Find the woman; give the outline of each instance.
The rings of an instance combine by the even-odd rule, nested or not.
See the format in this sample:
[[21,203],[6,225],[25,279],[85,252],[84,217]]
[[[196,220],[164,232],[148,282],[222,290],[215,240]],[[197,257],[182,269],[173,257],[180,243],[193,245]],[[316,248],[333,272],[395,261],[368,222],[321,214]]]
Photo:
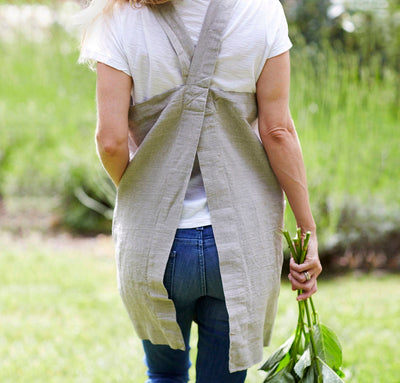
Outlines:
[[321,268],[318,256],[316,229],[310,208],[304,166],[299,143],[288,107],[290,67],[288,51],[291,45],[282,8],[278,0],[130,0],[93,1],[84,14],[92,20],[85,32],[80,61],[97,61],[97,93],[98,121],[96,133],[97,148],[101,162],[118,189],[113,226],[120,293],[137,332],[143,343],[150,382],[188,382],[190,328],[193,320],[198,324],[199,334],[196,381],[202,383],[244,382],[247,369],[262,359],[262,346],[268,344],[276,311],[282,261],[283,190],[286,194],[300,228],[312,233],[307,257],[304,265],[297,265],[291,260],[289,277],[293,288],[305,291],[297,299],[304,299],[315,293]]

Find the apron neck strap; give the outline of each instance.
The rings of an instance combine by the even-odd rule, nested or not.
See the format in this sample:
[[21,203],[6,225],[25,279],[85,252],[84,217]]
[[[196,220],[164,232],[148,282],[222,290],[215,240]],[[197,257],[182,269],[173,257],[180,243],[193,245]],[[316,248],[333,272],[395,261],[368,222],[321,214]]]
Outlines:
[[156,8],[156,16],[169,39],[178,57],[181,66],[182,74],[185,83],[195,85],[206,88],[210,86],[211,80],[219,53],[222,40],[222,36],[228,22],[236,0],[210,0],[196,48],[193,47],[192,41],[182,21],[171,2],[165,4]]
[[169,40],[178,58],[181,68],[183,80],[186,83],[189,72],[191,62],[194,52],[194,46],[188,31],[184,25],[182,20],[179,16],[171,2],[162,4],[152,9],[159,23],[163,29]]

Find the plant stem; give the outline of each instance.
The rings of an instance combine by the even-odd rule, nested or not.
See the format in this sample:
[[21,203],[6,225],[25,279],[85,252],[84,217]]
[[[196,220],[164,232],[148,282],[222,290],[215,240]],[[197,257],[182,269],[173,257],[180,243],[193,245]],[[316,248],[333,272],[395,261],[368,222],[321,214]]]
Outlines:
[[318,382],[322,381],[322,374],[319,362],[317,358],[317,350],[315,341],[313,333],[313,325],[311,321],[311,316],[309,310],[308,303],[308,299],[304,300],[304,304],[306,312],[308,324],[308,328],[310,337],[312,351],[313,355],[313,359],[314,359],[316,363],[315,363],[317,371],[318,377]]
[[311,233],[309,230],[306,234],[303,245],[302,250],[300,261],[300,263],[303,263],[306,257],[308,249],[308,245],[311,234]]
[[[303,352],[299,352],[299,348],[301,340],[302,334],[304,331],[304,309],[303,307],[304,305],[302,301],[298,301],[298,307],[299,311],[297,325],[295,332],[295,337],[293,343],[293,352],[291,356],[291,360],[289,366],[289,371],[291,371],[296,363],[297,361],[297,356]],[[301,292],[302,291],[298,291],[298,296]]]
[[294,241],[297,252],[298,258],[298,263],[300,264],[302,263],[303,249],[302,242],[302,238],[301,229],[297,227],[296,238],[294,238]]
[[285,230],[282,232],[287,242],[291,253],[296,263],[298,263],[299,260],[292,242],[289,232],[286,230]]
[[309,297],[309,300],[311,305],[313,316],[313,323],[314,325],[318,323],[319,321],[318,314],[316,310],[313,302],[312,297]]

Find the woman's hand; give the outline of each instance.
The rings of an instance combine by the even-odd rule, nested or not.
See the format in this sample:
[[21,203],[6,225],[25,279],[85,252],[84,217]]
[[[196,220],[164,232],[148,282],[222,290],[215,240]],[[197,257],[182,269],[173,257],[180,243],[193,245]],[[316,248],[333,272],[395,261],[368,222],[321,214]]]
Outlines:
[[292,256],[290,260],[290,268],[289,279],[292,285],[292,290],[303,290],[303,293],[298,296],[296,300],[303,300],[308,298],[317,291],[317,279],[320,274],[322,269],[318,254],[318,246],[316,234],[312,233],[309,241],[307,255],[303,264],[297,264],[294,260]]

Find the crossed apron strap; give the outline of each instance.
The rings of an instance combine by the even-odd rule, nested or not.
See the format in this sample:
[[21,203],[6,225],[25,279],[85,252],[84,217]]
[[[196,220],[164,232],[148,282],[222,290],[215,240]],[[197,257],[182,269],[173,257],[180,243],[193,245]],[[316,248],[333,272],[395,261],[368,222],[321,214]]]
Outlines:
[[[198,146],[204,122],[207,102],[209,94],[209,88],[218,56],[221,43],[221,37],[227,23],[232,10],[232,2],[237,0],[211,0],[205,17],[197,46],[194,50],[193,57],[189,57],[192,51],[188,48],[190,39],[172,4],[158,8],[154,11],[161,14],[158,18],[176,52],[180,52],[181,57],[182,71],[187,74],[185,87],[176,90],[176,94],[181,96],[182,102],[171,106],[180,114],[178,125],[164,127],[164,134],[172,135],[173,139],[164,156],[160,166],[165,167],[164,180],[174,180],[174,182],[164,182],[159,193],[165,201],[159,204],[157,219],[154,225],[154,231],[159,234],[152,238],[149,249],[149,254],[153,254],[155,259],[161,259],[165,256],[163,243],[171,241],[171,246],[175,233],[175,229],[178,224],[185,195],[195,160]],[[147,276],[148,280],[159,280],[160,266],[155,262],[148,262]],[[155,290],[149,294],[155,296],[162,293]],[[187,58],[181,56],[184,49]],[[158,141],[154,138],[154,145],[159,145]]]
[[185,83],[198,86],[204,88],[209,88],[221,45],[222,35],[229,19],[235,0],[210,0],[196,48],[193,47],[193,43],[183,22],[179,16],[171,2],[165,4],[155,8],[155,14],[176,53],[181,66],[182,76]]
[[162,27],[170,42],[176,54],[180,64],[183,79],[185,84],[189,73],[191,61],[194,53],[194,46],[188,32],[176,11],[171,2],[157,6],[154,10],[154,13],[158,21]]

